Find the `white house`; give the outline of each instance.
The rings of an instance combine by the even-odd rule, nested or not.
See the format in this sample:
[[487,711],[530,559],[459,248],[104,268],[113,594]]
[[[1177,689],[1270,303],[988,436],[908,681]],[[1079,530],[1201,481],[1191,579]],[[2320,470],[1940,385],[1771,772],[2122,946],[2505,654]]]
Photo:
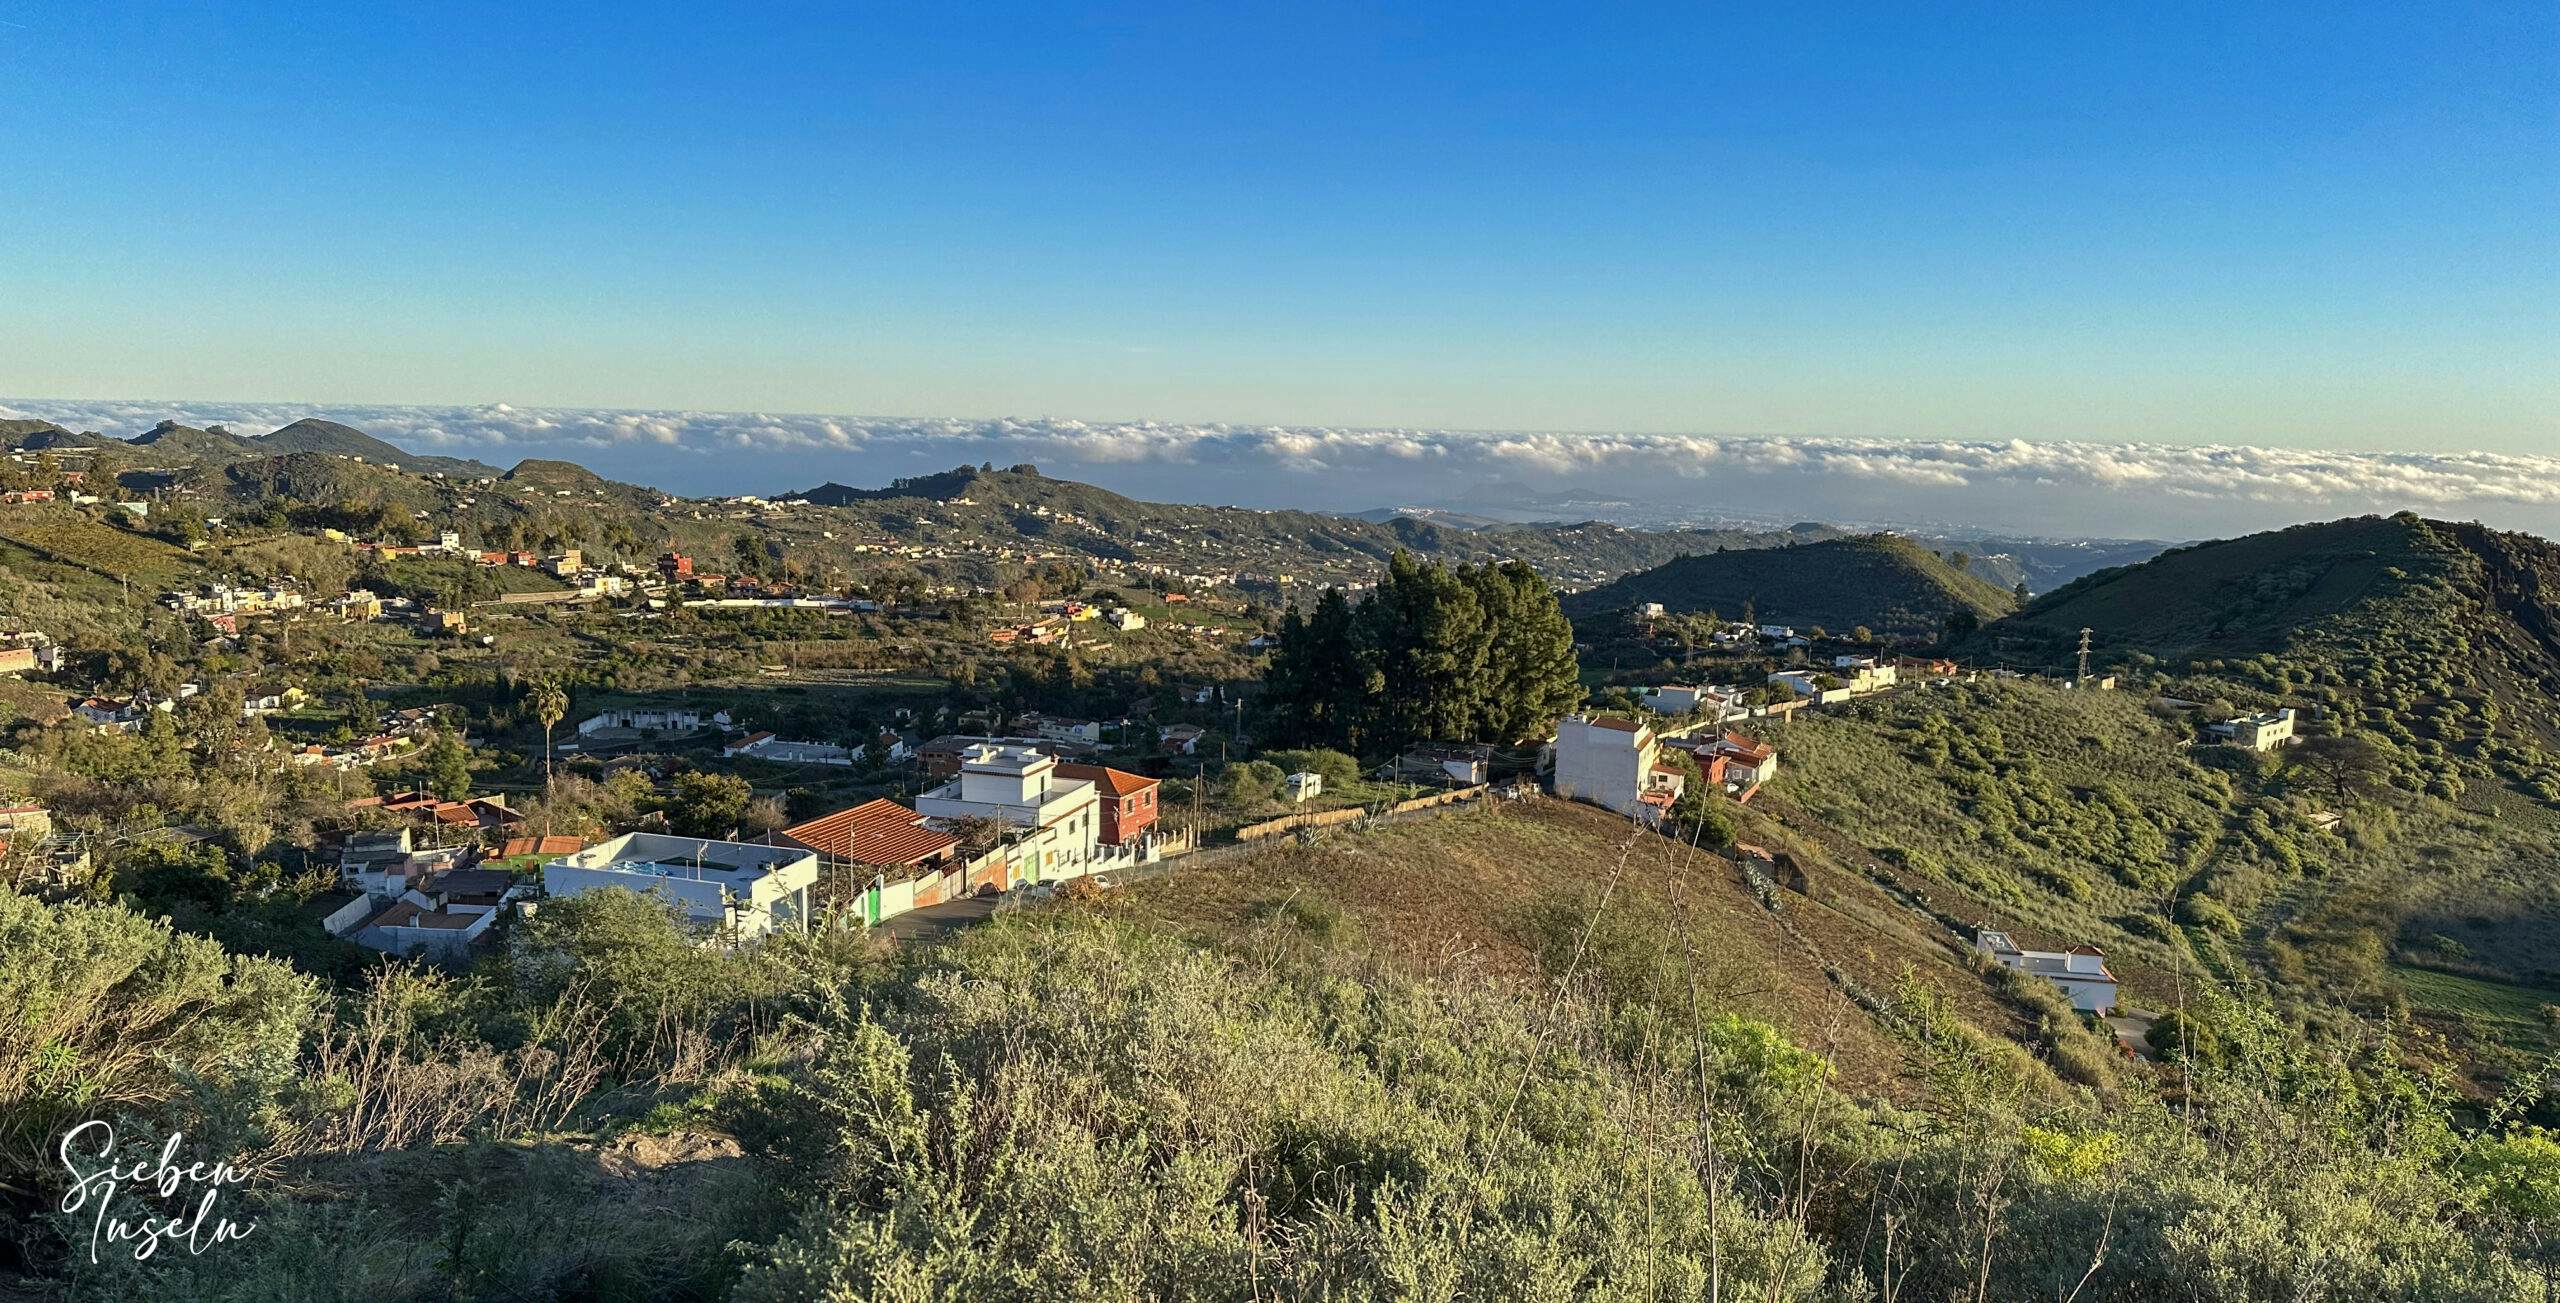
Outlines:
[[952,780],[917,796],[913,808],[926,819],[945,822],[976,818],[995,819],[1017,830],[1006,852],[1015,879],[1029,881],[1080,874],[1095,859],[1101,836],[1099,798],[1093,781],[1060,776],[1056,757],[1025,747],[987,743],[970,745],[962,752],[960,773]]
[[1116,607],[1105,613],[1105,619],[1115,628],[1124,632],[1140,630],[1146,628],[1147,622],[1143,615],[1131,609]]
[[2254,751],[2270,750],[2296,740],[2296,711],[2290,707],[2271,712],[2266,712],[2210,725],[2208,732]]
[[1802,698],[1815,704],[1835,704],[1849,699],[1853,693],[1846,687],[1825,687],[1814,673],[1807,671],[1778,671],[1768,675],[1766,682],[1775,685],[1785,685]]
[[701,926],[727,929],[742,937],[759,936],[778,928],[805,928],[810,915],[809,891],[818,877],[818,857],[807,849],[632,832],[545,864],[543,886],[550,896],[567,897],[616,886],[660,897],[680,909],[687,919]]
[[1667,684],[1647,688],[1637,695],[1638,703],[1648,709],[1662,714],[1683,714],[1700,708],[1701,704],[1715,695],[1712,689],[1698,685]]
[[1313,772],[1302,771],[1288,774],[1285,778],[1292,803],[1301,803],[1318,795],[1323,791],[1323,780],[1321,775]]
[[679,708],[627,708],[606,711],[580,722],[576,731],[583,736],[615,731],[666,733],[687,733],[700,731],[707,724],[726,729],[732,722],[727,711],[719,711],[706,715],[698,710]]
[[2022,950],[2005,931],[1984,929],[1977,933],[1976,947],[2002,966],[2046,978],[2060,988],[2078,1011],[2108,1014],[2116,1007],[2118,983],[2106,965],[2102,950],[2085,944],[2064,952]]
[[1095,720],[1059,717],[1043,717],[1037,722],[1036,732],[1039,737],[1052,741],[1098,745],[1102,742],[1103,729],[1101,723]]
[[347,939],[390,954],[448,961],[461,959],[495,925],[504,906],[527,890],[503,870],[472,869],[439,872],[403,889],[393,901],[356,927]]
[[729,758],[744,757],[785,764],[810,764],[849,767],[857,763],[860,753],[859,749],[814,742],[781,739],[771,732],[758,732],[723,747],[723,756]]
[[1659,742],[1649,727],[1631,719],[1577,715],[1561,720],[1554,746],[1553,788],[1560,796],[1588,801],[1650,822],[1658,821],[1677,800],[1683,785],[1683,774],[1659,764]]

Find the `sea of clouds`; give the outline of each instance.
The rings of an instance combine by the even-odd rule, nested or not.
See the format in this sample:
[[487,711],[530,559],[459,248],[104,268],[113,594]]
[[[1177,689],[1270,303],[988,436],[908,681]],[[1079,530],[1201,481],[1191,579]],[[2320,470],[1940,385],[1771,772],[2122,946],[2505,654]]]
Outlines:
[[2560,457],[2490,452],[2390,452],[2038,440],[1980,441],[1738,435],[1538,433],[1022,419],[914,419],[696,411],[27,399],[0,401],[0,416],[31,417],[116,436],[136,435],[164,419],[258,434],[310,415],[340,421],[415,452],[473,457],[502,467],[527,456],[578,460],[606,474],[687,494],[788,492],[832,479],[861,486],[966,462],[1035,462],[1045,470],[1151,498],[1334,510],[1455,501],[1488,482],[1790,518],[1955,524],[2056,534],[2182,538],[2226,534],[2339,515],[2410,509],[2554,533],[2560,525]]

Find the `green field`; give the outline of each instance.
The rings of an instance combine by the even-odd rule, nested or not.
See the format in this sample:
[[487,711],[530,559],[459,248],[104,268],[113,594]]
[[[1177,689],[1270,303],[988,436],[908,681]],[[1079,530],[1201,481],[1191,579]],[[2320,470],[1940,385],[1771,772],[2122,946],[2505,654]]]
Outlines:
[[2560,1009],[2560,991],[2488,981],[2403,965],[2394,965],[2392,971],[2419,1012],[2460,1020],[2509,1045],[2538,1052],[2560,1048],[2560,1025],[2546,1011]]

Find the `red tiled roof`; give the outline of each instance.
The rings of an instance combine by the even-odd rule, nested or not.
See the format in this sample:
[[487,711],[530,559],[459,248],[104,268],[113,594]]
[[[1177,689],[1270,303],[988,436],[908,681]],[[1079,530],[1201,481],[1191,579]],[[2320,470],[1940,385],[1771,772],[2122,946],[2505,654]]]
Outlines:
[[497,858],[508,859],[526,855],[571,855],[585,848],[585,844],[582,838],[565,835],[522,837],[507,839],[500,848]]
[[1594,717],[1589,722],[1595,726],[1633,733],[1643,731],[1644,726],[1636,721],[1619,717],[1604,717]]
[[833,858],[874,865],[906,865],[944,853],[959,845],[956,837],[922,825],[921,815],[884,797],[780,830],[779,836]]
[[1059,776],[1093,782],[1100,793],[1117,798],[1132,796],[1158,786],[1159,780],[1101,765],[1062,762],[1055,768]]

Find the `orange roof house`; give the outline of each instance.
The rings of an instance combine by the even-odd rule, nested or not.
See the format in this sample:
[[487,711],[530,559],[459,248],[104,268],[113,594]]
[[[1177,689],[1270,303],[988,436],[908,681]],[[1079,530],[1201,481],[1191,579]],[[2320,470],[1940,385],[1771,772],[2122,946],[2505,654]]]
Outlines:
[[956,857],[959,839],[927,825],[915,811],[883,797],[782,829],[771,836],[775,842],[815,852],[831,865],[855,865],[882,868],[924,868]]

